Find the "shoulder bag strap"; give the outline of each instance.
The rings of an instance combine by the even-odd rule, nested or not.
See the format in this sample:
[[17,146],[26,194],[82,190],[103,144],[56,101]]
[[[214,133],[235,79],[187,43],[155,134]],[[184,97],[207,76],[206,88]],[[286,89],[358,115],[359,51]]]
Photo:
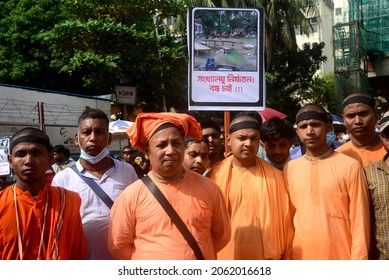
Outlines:
[[111,198],[107,195],[95,181],[91,178],[86,177],[81,175],[79,171],[76,166],[77,165],[74,165],[70,167],[79,177],[85,181],[90,187],[99,197],[107,206],[107,207],[111,209],[113,202]]
[[150,177],[147,175],[141,178],[142,181],[158,201],[161,205],[172,221],[176,226],[179,230],[194,252],[198,260],[204,260],[204,257],[199,246],[197,242],[191,233],[177,213],[169,202]]

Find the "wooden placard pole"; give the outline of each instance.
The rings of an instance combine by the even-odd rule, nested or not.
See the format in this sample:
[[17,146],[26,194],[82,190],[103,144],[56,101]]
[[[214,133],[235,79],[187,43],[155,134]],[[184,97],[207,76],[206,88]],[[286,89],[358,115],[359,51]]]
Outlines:
[[227,135],[229,134],[230,116],[230,112],[228,111],[224,111],[224,131],[225,149],[225,155],[227,155],[230,151],[229,146],[227,144]]

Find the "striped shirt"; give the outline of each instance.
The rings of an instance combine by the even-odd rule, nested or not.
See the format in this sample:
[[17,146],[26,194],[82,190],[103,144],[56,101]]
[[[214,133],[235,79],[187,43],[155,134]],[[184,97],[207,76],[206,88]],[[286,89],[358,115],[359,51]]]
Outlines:
[[372,210],[374,214],[373,219],[375,220],[375,224],[373,227],[376,244],[379,254],[379,259],[389,259],[389,168],[385,161],[389,155],[388,153],[383,159],[367,166],[365,168],[371,199]]

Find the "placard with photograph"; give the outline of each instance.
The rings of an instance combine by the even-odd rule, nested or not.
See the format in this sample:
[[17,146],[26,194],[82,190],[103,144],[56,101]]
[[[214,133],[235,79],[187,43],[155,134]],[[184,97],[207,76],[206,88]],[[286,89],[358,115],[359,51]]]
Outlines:
[[189,89],[188,104],[189,110],[224,110],[228,111],[245,110],[259,110],[265,108],[265,81],[264,58],[264,17],[263,10],[259,8],[240,9],[234,8],[214,8],[196,7],[189,10],[188,19],[188,36],[190,59],[189,68]]
[[0,140],[0,176],[9,175],[11,172],[10,165],[8,161],[9,147],[10,142],[10,138],[8,137],[1,137]]

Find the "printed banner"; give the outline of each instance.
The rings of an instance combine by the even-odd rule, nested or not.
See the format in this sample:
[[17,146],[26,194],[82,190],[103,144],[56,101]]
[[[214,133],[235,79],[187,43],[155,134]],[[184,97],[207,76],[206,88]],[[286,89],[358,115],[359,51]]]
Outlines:
[[2,137],[4,138],[0,138],[0,176],[9,175],[11,171],[9,161],[8,163],[9,146],[10,142],[10,138],[6,137]]
[[189,28],[188,37],[190,58],[189,71],[189,89],[188,104],[189,110],[224,110],[228,111],[241,110],[260,110],[265,108],[265,82],[264,59],[264,18],[262,9],[243,9],[209,8],[197,7],[189,10],[188,21]]

